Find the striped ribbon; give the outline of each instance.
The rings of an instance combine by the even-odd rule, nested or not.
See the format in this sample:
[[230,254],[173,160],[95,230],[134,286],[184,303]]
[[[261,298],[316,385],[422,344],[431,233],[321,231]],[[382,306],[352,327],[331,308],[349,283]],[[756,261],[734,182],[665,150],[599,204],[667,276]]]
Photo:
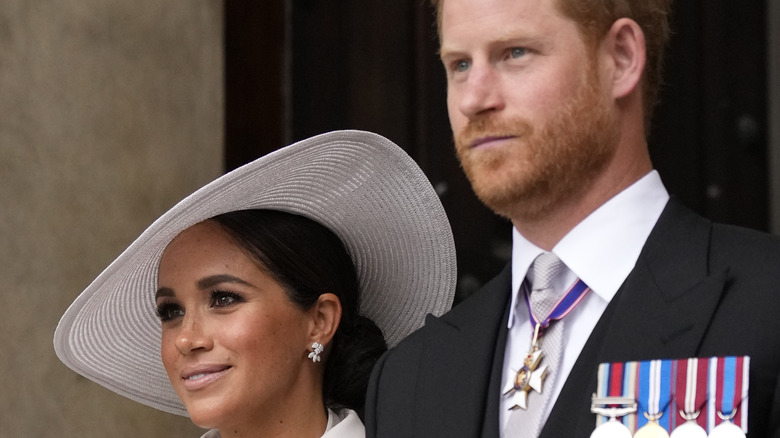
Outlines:
[[748,391],[749,357],[721,357],[710,360],[709,369],[709,399],[707,421],[711,428],[720,424],[723,420],[718,416],[718,412],[727,417],[733,415],[737,411],[731,421],[747,433]]
[[582,280],[578,279],[561,298],[550,313],[540,322],[531,309],[529,300],[530,288],[526,288],[525,298],[530,317],[530,321],[534,330],[539,323],[541,328],[546,328],[553,321],[561,319],[570,313],[585,296],[591,290]]
[[[697,423],[708,432],[723,421],[718,414],[729,417],[735,414],[731,420],[747,434],[749,366],[749,357],[745,356],[722,357],[604,363],[599,365],[598,374],[597,397],[627,397],[636,400],[638,408],[636,413],[624,416],[620,420],[633,433],[647,423],[644,413],[654,417],[661,415],[657,423],[669,432],[686,421],[679,411],[689,414],[700,411]],[[607,417],[597,415],[596,427],[608,421]]]
[[692,358],[677,360],[676,407],[673,416],[672,428],[670,430],[686,421],[682,413],[692,416],[699,412],[696,422],[705,430],[708,430],[707,417],[702,411],[708,399],[708,371],[711,360],[707,359]]

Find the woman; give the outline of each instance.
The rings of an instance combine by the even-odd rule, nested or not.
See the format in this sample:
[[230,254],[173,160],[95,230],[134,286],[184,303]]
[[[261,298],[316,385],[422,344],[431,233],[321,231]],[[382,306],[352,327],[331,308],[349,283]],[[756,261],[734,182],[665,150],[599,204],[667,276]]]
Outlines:
[[378,135],[356,131],[341,131],[317,136],[279,150],[219,178],[188,197],[158,219],[81,294],[63,316],[55,334],[55,350],[63,362],[77,372],[125,396],[158,409],[191,417],[195,424],[212,429],[205,436],[363,437],[359,415],[370,370],[381,353],[421,325],[426,313],[442,314],[451,304],[455,280],[454,244],[444,210],[424,174],[402,150]]

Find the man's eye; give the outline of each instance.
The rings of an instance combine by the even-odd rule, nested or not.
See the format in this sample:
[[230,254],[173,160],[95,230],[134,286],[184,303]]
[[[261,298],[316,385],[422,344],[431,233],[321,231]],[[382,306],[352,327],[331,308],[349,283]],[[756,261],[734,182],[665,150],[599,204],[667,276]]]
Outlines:
[[525,48],[517,47],[516,48],[512,48],[510,51],[510,56],[513,58],[519,58],[525,55],[526,55],[527,51]]
[[464,72],[468,70],[470,66],[469,62],[464,60],[460,60],[455,63],[455,70],[459,72]]
[[227,307],[236,303],[242,301],[242,297],[237,294],[232,292],[218,291],[213,291],[211,298],[211,305],[214,307]]
[[175,319],[183,317],[184,311],[180,305],[173,303],[162,303],[157,306],[157,315],[161,322],[167,322]]

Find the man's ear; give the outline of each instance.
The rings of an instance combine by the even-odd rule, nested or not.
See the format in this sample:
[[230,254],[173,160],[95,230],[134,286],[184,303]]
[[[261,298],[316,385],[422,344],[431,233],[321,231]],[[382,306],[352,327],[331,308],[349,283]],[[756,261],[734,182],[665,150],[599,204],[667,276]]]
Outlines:
[[618,99],[625,97],[640,88],[646,62],[645,39],[642,29],[634,20],[627,18],[622,18],[615,21],[608,32],[602,43],[602,47],[610,64],[612,72],[610,86],[611,84],[613,98]]
[[312,322],[310,335],[312,343],[315,341],[327,346],[331,341],[337,330],[341,320],[342,309],[339,298],[335,295],[331,293],[325,293],[320,295],[317,301],[309,311],[312,318]]

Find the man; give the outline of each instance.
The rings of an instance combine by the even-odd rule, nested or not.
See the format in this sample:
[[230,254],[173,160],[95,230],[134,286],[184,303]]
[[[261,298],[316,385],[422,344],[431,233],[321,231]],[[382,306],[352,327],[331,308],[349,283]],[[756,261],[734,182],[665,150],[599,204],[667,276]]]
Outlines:
[[[746,413],[744,426],[752,437],[780,436],[780,400],[777,395],[780,343],[780,244],[775,238],[753,231],[715,224],[694,214],[668,195],[649,158],[646,135],[660,80],[662,52],[668,36],[669,0],[436,0],[442,57],[448,81],[448,109],[458,156],[476,194],[485,204],[514,223],[512,262],[494,280],[443,317],[427,319],[426,326],[389,352],[376,367],[370,384],[366,412],[368,437],[589,437],[598,423],[592,397],[599,387],[598,364],[671,359],[749,356],[749,404],[737,398],[728,413]],[[543,290],[557,290],[553,303],[575,283],[584,295],[568,296],[562,318],[544,321],[549,310],[534,302],[543,277],[553,279]],[[676,424],[701,412],[699,405],[666,415]],[[632,415],[655,414],[640,402]],[[666,398],[684,406],[683,390]],[[556,272],[543,271],[544,260],[550,260]]]

